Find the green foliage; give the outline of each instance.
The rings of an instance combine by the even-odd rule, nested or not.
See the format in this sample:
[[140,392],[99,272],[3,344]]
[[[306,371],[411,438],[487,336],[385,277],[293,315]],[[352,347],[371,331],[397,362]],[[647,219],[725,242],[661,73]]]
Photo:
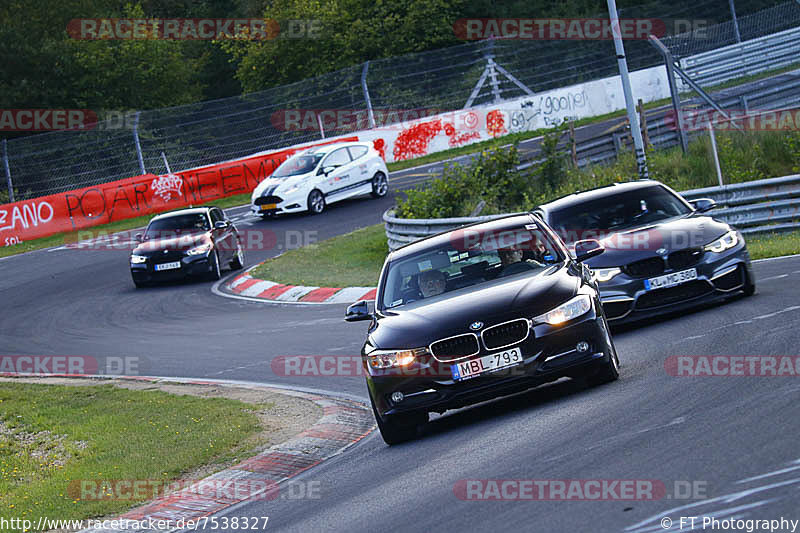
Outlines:
[[467,166],[456,164],[446,165],[442,178],[430,181],[427,185],[406,191],[407,198],[399,202],[396,212],[398,216],[408,218],[439,218],[468,216],[482,200],[486,204],[481,214],[508,212],[529,201],[532,190],[532,176],[530,172],[518,171],[519,159],[518,151],[515,145],[510,148],[501,148],[491,151],[483,151]]
[[[233,0],[205,0],[168,8],[153,1],[125,3],[112,0],[45,0],[34,2],[12,0],[0,3],[0,58],[0,108],[87,108],[99,113],[109,109],[147,109],[189,103],[212,96],[222,96],[218,83],[207,93],[205,87],[214,83],[208,69],[214,68],[218,77],[222,65],[228,65],[228,55],[209,41],[123,40],[75,40],[67,32],[68,21],[79,18],[170,17],[235,16]],[[226,96],[239,93],[240,87],[222,84]],[[229,81],[233,69],[228,66]]]
[[559,188],[567,177],[568,158],[566,150],[559,146],[563,134],[567,128],[567,122],[562,122],[561,124],[545,133],[541,142],[541,155],[544,160],[537,168],[536,172],[542,187],[545,191],[553,191]]
[[[546,161],[524,173],[516,170],[518,155],[516,147],[481,153],[472,166],[466,168],[455,165],[446,168],[441,179],[433,180],[426,185],[407,191],[407,198],[399,201],[396,212],[400,218],[435,218],[468,216],[481,199],[487,202],[482,214],[506,213],[530,210],[537,205],[568,194],[613,183],[638,179],[635,156],[631,150],[623,151],[613,165],[595,165],[581,169],[568,168],[566,152],[558,147],[559,131],[554,130],[544,136],[542,144]],[[744,132],[719,132],[716,136],[724,183],[735,183],[785,175],[800,170],[800,132]],[[717,185],[717,180],[708,136],[702,136],[689,144],[689,154],[685,157],[678,146],[669,150],[649,150],[647,155],[650,178],[664,183],[678,191]]]
[[365,0],[338,0],[327,2],[300,0],[270,1],[262,16],[281,22],[281,31],[287,35],[287,20],[314,21],[315,32],[312,38],[284,36],[266,41],[226,41],[219,44],[239,62],[237,77],[246,93],[301,80],[370,60],[457,44],[452,27],[453,22],[461,16],[465,0],[407,0],[396,2]]

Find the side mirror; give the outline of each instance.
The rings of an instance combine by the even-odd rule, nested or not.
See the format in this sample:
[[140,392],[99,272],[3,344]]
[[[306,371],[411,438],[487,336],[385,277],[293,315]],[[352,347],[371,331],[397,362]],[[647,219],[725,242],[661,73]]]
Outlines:
[[369,311],[368,300],[361,300],[349,306],[346,311],[345,320],[349,322],[368,320],[372,320],[372,315]]
[[216,221],[214,224],[214,229],[220,230],[225,229],[229,227],[229,223],[228,222],[223,220],[224,221]]
[[137,232],[134,237],[135,241],[140,243],[143,242],[143,233],[141,232]]
[[690,200],[689,203],[694,207],[695,211],[700,212],[708,212],[716,207],[716,203],[713,199],[707,198],[697,198],[699,199]]
[[336,166],[324,166],[326,167],[322,167],[322,172],[323,172],[325,176],[327,176],[337,168]]
[[604,252],[604,248],[598,240],[591,239],[575,241],[574,245],[575,257],[577,262],[582,262],[592,257],[599,255]]

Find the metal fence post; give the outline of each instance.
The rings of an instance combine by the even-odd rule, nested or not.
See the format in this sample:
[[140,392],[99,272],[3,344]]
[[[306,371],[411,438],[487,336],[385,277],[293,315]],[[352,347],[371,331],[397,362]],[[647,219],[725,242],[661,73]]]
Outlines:
[[7,146],[7,140],[3,138],[2,142],[3,148],[3,161],[7,182],[9,197],[9,203],[14,203],[15,201],[13,186],[12,181],[8,159]]
[[362,71],[361,80],[361,84],[364,97],[367,107],[368,117],[370,129],[375,128],[375,123],[374,114],[373,110],[366,80],[369,64],[369,60],[364,63]]
[[688,154],[688,140],[684,125],[679,93],[676,85],[673,56],[667,47],[654,35],[649,35],[648,38],[652,45],[657,48],[664,58],[669,86],[671,95],[673,111],[675,114],[676,125],[683,154]]
[[140,143],[138,132],[138,128],[140,112],[138,110],[135,114],[134,121],[133,133],[136,151],[141,174],[146,174],[145,166],[143,160],[143,156]]
[[729,0],[730,9],[732,16],[732,21],[736,40],[737,44],[741,42],[741,37],[737,18],[735,9],[734,0]]
[[716,143],[714,130],[712,125],[709,121],[707,128],[709,132],[710,138],[713,157],[717,176],[720,187],[724,187],[721,171]]

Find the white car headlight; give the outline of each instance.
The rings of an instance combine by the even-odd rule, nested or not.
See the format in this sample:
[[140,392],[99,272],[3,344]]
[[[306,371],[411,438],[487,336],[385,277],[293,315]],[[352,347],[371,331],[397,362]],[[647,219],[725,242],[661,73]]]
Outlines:
[[186,251],[186,255],[199,255],[204,254],[210,251],[212,247],[212,243],[207,243],[190,249]]
[[552,325],[559,325],[574,319],[588,312],[592,308],[591,299],[588,295],[582,294],[571,299],[548,312],[540,315],[532,320],[536,323],[546,323]]
[[425,350],[425,348],[420,349],[402,350],[375,350],[367,355],[368,366],[372,369],[385,369],[389,368],[407,366],[415,361],[417,353],[421,350]]
[[141,264],[146,262],[148,257],[144,256],[138,255],[133,254],[132,256],[131,254],[130,260],[131,264]]
[[731,230],[720,238],[706,245],[703,249],[716,253],[720,253],[734,247],[738,244],[739,240],[738,234],[735,230]]
[[302,184],[296,184],[281,192],[286,195],[292,194],[296,192],[300,189]]
[[598,282],[605,282],[609,281],[617,275],[621,273],[621,269],[616,267],[608,268],[592,269],[592,272]]

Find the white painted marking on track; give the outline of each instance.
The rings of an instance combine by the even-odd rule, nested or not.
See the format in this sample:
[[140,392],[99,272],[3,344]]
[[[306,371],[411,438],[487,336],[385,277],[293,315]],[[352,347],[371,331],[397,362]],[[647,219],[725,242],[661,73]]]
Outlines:
[[735,483],[739,484],[746,483],[757,480],[763,479],[774,476],[800,469],[800,460],[792,462],[797,465],[764,474],[751,477],[739,480]]
[[791,306],[784,309],[777,311],[773,313],[762,315],[757,316],[752,318],[752,320],[758,320],[775,317],[780,314],[793,311],[800,309],[800,306]]
[[785,278],[789,276],[789,274],[783,274],[781,275],[773,276],[757,280],[759,284],[760,283],[777,279]]

